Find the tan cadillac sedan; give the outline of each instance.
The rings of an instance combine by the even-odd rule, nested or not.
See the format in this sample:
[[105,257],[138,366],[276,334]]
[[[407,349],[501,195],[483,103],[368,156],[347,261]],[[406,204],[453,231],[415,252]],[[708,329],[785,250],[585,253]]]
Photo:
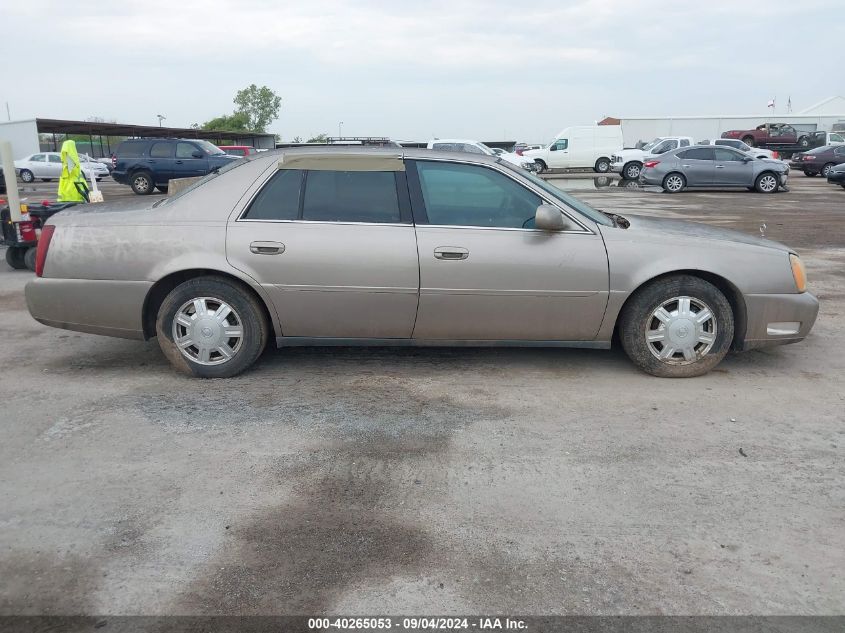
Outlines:
[[646,372],[661,377],[695,377],[713,368],[729,352],[803,340],[815,322],[819,303],[807,290],[801,259],[786,246],[736,232],[681,221],[605,214],[495,157],[416,150],[308,149],[264,153],[232,163],[172,198],[87,206],[59,213],[44,230],[39,244],[37,277],[25,289],[31,315],[43,324],[84,332],[139,339],[155,338],[176,368],[200,377],[231,377],[251,366],[271,339],[278,345],[548,346],[609,348],[615,334],[632,361]]

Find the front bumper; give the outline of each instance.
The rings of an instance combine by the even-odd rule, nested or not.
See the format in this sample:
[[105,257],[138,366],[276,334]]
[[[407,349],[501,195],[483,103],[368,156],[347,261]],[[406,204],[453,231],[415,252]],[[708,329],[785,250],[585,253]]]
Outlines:
[[828,173],[827,180],[829,183],[840,184],[845,184],[845,171],[837,172],[831,171]]
[[815,323],[819,309],[819,300],[809,292],[798,294],[752,294],[744,296],[746,308],[746,330],[744,338],[739,346],[743,350],[747,350],[799,342],[805,338]]

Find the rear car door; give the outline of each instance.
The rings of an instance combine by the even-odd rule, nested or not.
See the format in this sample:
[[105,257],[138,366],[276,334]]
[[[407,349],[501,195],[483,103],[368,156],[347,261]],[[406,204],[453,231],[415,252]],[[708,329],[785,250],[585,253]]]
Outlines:
[[413,338],[424,341],[450,340],[477,341],[493,340],[576,341],[592,340],[598,332],[608,300],[608,263],[603,241],[596,228],[569,218],[570,230],[558,232],[534,230],[534,214],[545,198],[512,177],[506,167],[439,161],[407,161],[416,226],[420,271],[420,298]]
[[731,148],[723,147],[714,147],[714,156],[713,185],[718,186],[752,186],[754,182],[754,168],[749,156]]
[[314,158],[300,163],[300,168],[276,168],[236,221],[230,222],[227,233],[227,258],[232,265],[251,275],[269,291],[278,312],[284,336],[332,339],[410,339],[418,303],[419,275],[416,242],[405,181],[404,164],[396,157],[362,165],[351,162],[339,171],[337,163]]
[[192,143],[184,141],[180,141],[176,143],[174,166],[171,178],[177,178],[203,176],[209,172],[209,164],[206,152],[196,145]]
[[680,151],[677,155],[680,162],[681,170],[685,177],[687,182],[687,186],[694,187],[704,187],[712,185],[713,181],[714,166],[713,157],[714,159],[713,149],[709,147],[696,147],[686,150]]
[[153,143],[150,147],[148,155],[148,162],[152,168],[156,183],[165,183],[174,178],[175,154],[175,144],[170,141],[158,141]]
[[[47,157],[46,172],[49,178],[60,179],[62,172],[62,162],[61,155],[57,153],[50,153],[46,155]],[[81,167],[84,167],[84,163],[81,163]]]
[[45,154],[37,154],[29,157],[23,167],[23,168],[28,169],[32,172],[33,176],[37,178],[44,178],[57,177],[55,176],[50,176],[48,163],[47,162],[47,158]]

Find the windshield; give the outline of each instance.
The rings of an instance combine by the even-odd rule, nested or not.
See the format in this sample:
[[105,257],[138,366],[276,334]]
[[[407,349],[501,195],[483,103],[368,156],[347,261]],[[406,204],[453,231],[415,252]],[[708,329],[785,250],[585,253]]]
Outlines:
[[208,154],[212,155],[216,155],[225,154],[225,152],[218,147],[207,141],[203,140],[195,140],[197,141],[192,141],[204,149]]
[[659,137],[648,143],[641,148],[644,151],[649,151],[659,143],[662,142],[663,138]]
[[549,184],[544,180],[525,170],[519,168],[507,162],[500,159],[497,163],[514,171],[534,184],[555,199],[593,221],[604,226],[614,226],[613,222],[608,216],[586,204],[586,203],[576,198]]
[[154,204],[153,208],[165,205],[171,201],[179,198],[212,180],[220,175],[250,162],[255,159],[253,157],[246,157],[237,160],[233,160],[220,167],[215,169],[194,183],[175,194],[161,199]]

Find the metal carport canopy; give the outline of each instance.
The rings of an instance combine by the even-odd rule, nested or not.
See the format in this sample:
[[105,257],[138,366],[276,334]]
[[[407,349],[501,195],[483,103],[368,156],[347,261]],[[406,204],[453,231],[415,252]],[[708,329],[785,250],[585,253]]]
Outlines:
[[137,125],[113,123],[37,118],[36,119],[37,133],[54,134],[82,134],[113,137],[122,136],[133,137],[188,138],[239,141],[252,138],[254,147],[256,139],[267,138],[275,138],[273,134],[253,132],[238,132],[189,128],[162,127],[150,125]]

